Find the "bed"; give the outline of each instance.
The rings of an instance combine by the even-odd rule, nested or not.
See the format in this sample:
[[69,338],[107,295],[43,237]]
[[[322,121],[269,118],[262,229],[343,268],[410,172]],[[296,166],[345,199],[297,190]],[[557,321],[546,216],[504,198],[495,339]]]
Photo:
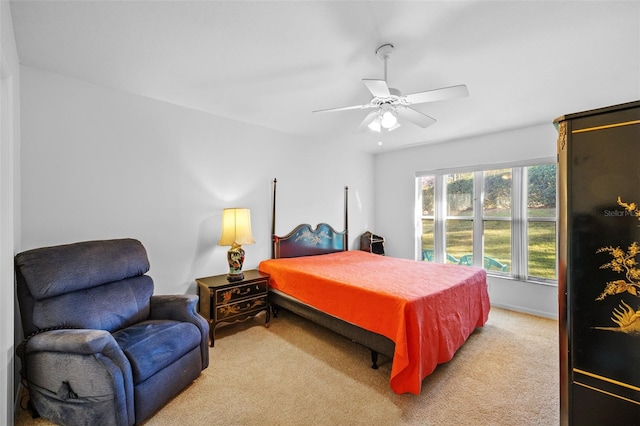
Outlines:
[[485,271],[479,268],[417,261],[390,257],[357,250],[348,250],[348,188],[345,186],[345,230],[338,232],[330,224],[322,223],[313,228],[307,224],[298,225],[288,234],[280,236],[275,233],[276,195],[276,179],[273,183],[272,258],[259,263],[259,270],[271,275],[269,301],[275,309],[286,309],[332,330],[370,349],[372,354],[373,369],[377,367],[378,353],[392,358],[390,385],[395,394],[420,393],[422,380],[434,371],[438,364],[449,361],[477,327],[483,326],[487,320],[490,307]]

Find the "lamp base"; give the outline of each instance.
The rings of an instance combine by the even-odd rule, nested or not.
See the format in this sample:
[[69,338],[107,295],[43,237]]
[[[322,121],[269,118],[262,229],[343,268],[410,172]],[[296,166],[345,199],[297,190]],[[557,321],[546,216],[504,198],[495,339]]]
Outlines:
[[238,281],[242,281],[244,279],[244,275],[241,271],[239,274],[228,274],[227,277],[227,281],[232,282]]
[[227,254],[227,258],[229,266],[229,272],[227,276],[227,281],[239,281],[244,279],[244,275],[242,271],[242,267],[244,262],[245,252],[240,245],[234,243],[228,251]]

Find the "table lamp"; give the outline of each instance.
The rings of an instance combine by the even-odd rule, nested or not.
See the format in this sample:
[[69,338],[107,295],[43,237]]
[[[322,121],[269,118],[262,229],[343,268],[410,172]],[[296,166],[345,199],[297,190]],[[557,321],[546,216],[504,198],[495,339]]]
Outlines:
[[227,208],[223,209],[222,222],[222,234],[218,244],[222,246],[231,246],[227,253],[227,258],[229,266],[228,281],[238,281],[244,279],[242,268],[245,256],[245,252],[240,245],[255,243],[252,236],[250,214],[249,208]]

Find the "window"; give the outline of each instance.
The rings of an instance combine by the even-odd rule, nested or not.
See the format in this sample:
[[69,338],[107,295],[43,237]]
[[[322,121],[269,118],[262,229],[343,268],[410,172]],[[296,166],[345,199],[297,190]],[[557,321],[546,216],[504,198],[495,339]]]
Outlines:
[[528,225],[527,229],[528,251],[528,276],[537,277],[548,279],[557,279],[556,259],[556,164],[532,166],[527,169],[528,182],[527,189],[527,213]]
[[540,164],[493,168],[486,170],[452,170],[430,173],[419,173],[417,178],[418,202],[420,207],[419,241],[422,260],[485,267],[490,273],[537,281],[556,282],[556,163],[540,162]]
[[421,227],[422,231],[421,235],[422,259],[432,261],[434,254],[434,224],[435,212],[434,208],[435,204],[435,176],[427,176],[422,179],[422,194],[421,198],[422,212],[422,223]]
[[458,259],[463,255],[467,253],[471,253],[473,248],[474,192],[473,173],[460,173],[445,175],[444,179],[446,186],[446,204],[445,241],[446,253],[449,260]]
[[511,263],[512,241],[512,169],[500,169],[482,172],[483,190],[483,228],[484,242],[483,255],[485,259],[484,266],[490,270],[497,270],[501,272],[509,272]]

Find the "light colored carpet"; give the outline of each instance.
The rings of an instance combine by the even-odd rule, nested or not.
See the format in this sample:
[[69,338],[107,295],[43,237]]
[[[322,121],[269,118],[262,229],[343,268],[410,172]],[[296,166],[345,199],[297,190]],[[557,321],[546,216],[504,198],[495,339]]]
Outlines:
[[[395,395],[389,385],[391,360],[382,356],[379,370],[370,369],[370,351],[286,311],[281,311],[278,318],[272,319],[270,329],[260,325],[265,321],[262,316],[216,329],[216,347],[210,349],[210,367],[192,384],[147,421],[145,425],[401,425],[559,425],[558,322],[492,307],[488,324],[474,332],[450,362],[438,366],[435,372],[424,380],[421,395]],[[31,419],[25,411],[16,413],[16,425],[50,425],[42,419]]]

